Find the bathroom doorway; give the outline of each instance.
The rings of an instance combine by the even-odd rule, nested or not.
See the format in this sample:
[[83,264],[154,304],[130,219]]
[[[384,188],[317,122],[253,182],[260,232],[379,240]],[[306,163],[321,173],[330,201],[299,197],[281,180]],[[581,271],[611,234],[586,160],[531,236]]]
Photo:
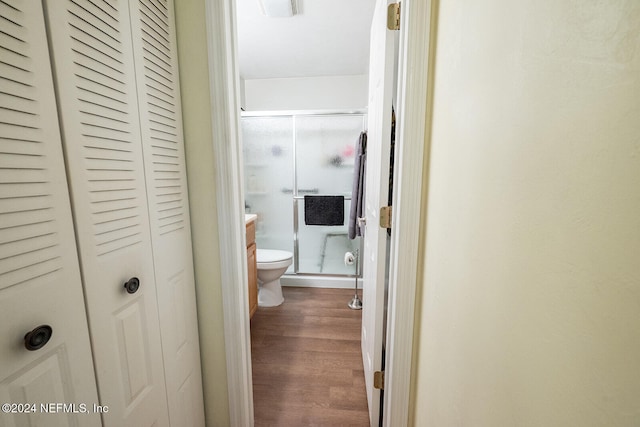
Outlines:
[[[293,409],[280,405],[281,399],[272,400],[278,394],[308,394],[310,399],[319,399],[314,405],[325,405],[348,416],[355,410],[343,406],[345,399],[323,400],[314,393],[319,380],[334,378],[329,375],[313,376],[313,370],[295,375],[302,367],[293,362],[315,357],[325,361],[343,357],[336,365],[356,362],[349,370],[346,380],[355,382],[355,389],[347,389],[344,379],[325,388],[353,395],[357,389],[361,399],[351,398],[357,402],[366,402],[360,342],[361,313],[348,308],[357,274],[355,264],[345,264],[345,253],[362,251],[361,238],[348,239],[348,225],[358,138],[367,126],[369,39],[373,2],[369,0],[356,0],[348,4],[335,0],[319,2],[296,0],[291,17],[270,17],[263,13],[268,6],[258,0],[237,0],[239,75],[242,111],[240,120],[242,141],[245,213],[256,214],[256,242],[258,248],[281,250],[293,253],[293,262],[283,279],[285,302],[281,307],[267,308],[259,307],[251,321],[254,410],[256,422],[264,421],[266,412],[270,412],[272,423],[275,405],[283,413]],[[308,204],[312,198],[338,199],[342,221],[318,224],[307,220],[312,211]],[[278,391],[262,392],[263,370],[282,370],[278,378],[287,378]],[[319,326],[324,324],[334,330],[352,331],[348,337],[330,340]],[[315,288],[343,288],[341,305]],[[292,373],[277,360],[279,347]],[[334,349],[342,346],[353,347],[354,352],[335,353]],[[262,342],[268,342],[274,351],[265,351]],[[291,325],[286,321],[293,317],[297,319]],[[296,399],[284,399],[284,405]]]
[[[402,144],[402,141],[422,141],[426,133],[425,101],[427,97],[428,67],[431,56],[429,39],[431,18],[431,3],[426,0],[403,0],[400,35],[400,48],[401,52],[399,92],[399,110],[403,112],[397,129],[401,148],[396,159],[396,176],[401,184],[394,193],[394,224],[397,218],[396,237],[392,237],[389,320],[387,358],[387,391],[385,401],[385,419],[393,421],[384,425],[404,425],[408,415],[409,390],[411,370],[411,343],[417,271],[418,237],[421,197],[423,185],[420,179],[427,164],[424,155],[426,146],[420,143]],[[207,0],[207,27],[212,37],[209,59],[212,103],[219,107],[213,108],[215,164],[219,181],[216,185],[216,194],[220,203],[217,210],[220,236],[219,243],[225,250],[221,252],[223,300],[229,309],[224,311],[226,337],[237,337],[226,341],[227,367],[229,385],[229,413],[234,424],[248,425],[253,416],[251,397],[250,362],[247,349],[248,326],[244,317],[246,302],[235,284],[242,275],[242,250],[239,245],[241,184],[239,157],[239,117],[238,91],[235,57],[235,8],[233,0],[218,2]],[[402,287],[395,286],[400,282],[404,283]],[[206,378],[211,384],[214,378]]]

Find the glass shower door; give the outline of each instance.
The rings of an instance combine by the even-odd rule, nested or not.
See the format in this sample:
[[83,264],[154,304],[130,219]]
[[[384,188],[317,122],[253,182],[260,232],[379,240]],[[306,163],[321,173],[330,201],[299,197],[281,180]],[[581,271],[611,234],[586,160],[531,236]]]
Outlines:
[[[348,240],[348,224],[354,169],[354,163],[356,147],[359,136],[364,127],[364,116],[360,114],[338,115],[296,116],[295,121],[295,181],[296,191],[294,196],[297,214],[297,236],[296,240],[298,273],[350,275],[355,273],[355,265],[344,266],[344,254],[348,251],[354,252],[360,245],[359,238]],[[304,195],[323,195],[344,196],[344,224],[336,226],[305,225]]]
[[[293,166],[294,162],[293,151],[293,118],[289,116],[275,116],[273,117],[245,117],[242,121],[244,167],[245,212],[257,214],[256,233],[257,248],[276,249],[294,252],[293,233]],[[293,264],[287,272],[293,272]]]

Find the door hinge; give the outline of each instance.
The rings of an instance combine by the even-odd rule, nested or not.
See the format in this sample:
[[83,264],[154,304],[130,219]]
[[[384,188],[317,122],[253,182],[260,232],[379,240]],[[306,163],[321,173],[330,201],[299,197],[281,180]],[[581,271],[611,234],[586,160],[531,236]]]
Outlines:
[[387,16],[387,28],[390,30],[400,30],[400,6],[401,8],[400,2],[397,3],[393,3],[388,5]]
[[392,207],[390,206],[385,206],[380,208],[380,227],[383,228],[390,229],[391,227],[392,215]]
[[384,380],[385,372],[383,371],[375,371],[374,374],[374,380],[373,384],[374,388],[382,390],[384,389]]

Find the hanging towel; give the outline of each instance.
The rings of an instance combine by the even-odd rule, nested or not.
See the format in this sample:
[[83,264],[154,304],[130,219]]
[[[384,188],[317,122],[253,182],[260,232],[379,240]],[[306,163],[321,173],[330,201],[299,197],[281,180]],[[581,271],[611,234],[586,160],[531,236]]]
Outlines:
[[306,225],[314,225],[337,226],[344,225],[344,196],[324,196],[304,195],[304,216]]
[[354,160],[354,173],[352,191],[352,197],[350,211],[348,237],[353,240],[357,236],[362,236],[364,233],[364,227],[359,226],[358,218],[363,217],[364,211],[365,178],[366,162],[366,156],[367,134],[364,130],[360,135],[358,140],[356,156]]

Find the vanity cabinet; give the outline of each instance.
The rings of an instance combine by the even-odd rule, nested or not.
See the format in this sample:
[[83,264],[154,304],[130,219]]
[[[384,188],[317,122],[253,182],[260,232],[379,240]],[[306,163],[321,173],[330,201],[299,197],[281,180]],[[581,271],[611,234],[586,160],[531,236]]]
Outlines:
[[247,220],[246,227],[247,262],[248,272],[248,291],[249,311],[250,319],[258,308],[258,290],[257,267],[256,247],[255,238],[255,219]]

